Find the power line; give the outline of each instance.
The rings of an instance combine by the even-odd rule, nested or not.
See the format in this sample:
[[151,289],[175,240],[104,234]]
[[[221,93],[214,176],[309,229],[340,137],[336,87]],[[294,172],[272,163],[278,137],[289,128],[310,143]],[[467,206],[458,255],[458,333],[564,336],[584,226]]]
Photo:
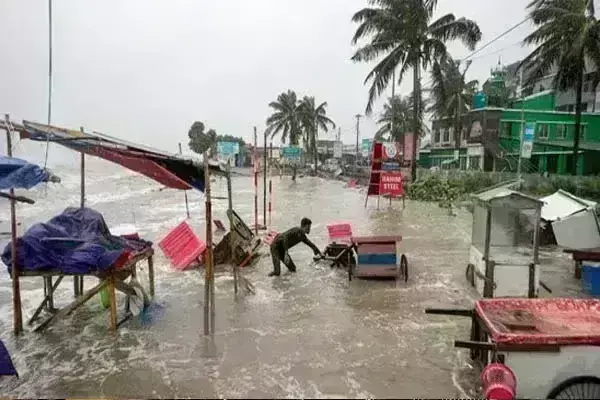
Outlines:
[[[474,58],[472,57],[477,54],[489,46],[502,38],[522,25],[531,19],[531,17],[528,17],[514,25],[505,31],[501,33],[488,42],[471,53],[459,61],[463,62]],[[429,79],[428,83],[422,85],[422,89],[426,89],[426,87],[432,83],[432,79]],[[494,53],[490,53],[489,55]]]

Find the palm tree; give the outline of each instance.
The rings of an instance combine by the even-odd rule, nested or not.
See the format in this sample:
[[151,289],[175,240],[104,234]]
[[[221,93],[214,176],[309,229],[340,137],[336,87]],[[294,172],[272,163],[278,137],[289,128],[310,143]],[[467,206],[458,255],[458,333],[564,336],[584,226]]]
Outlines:
[[[360,39],[370,38],[369,42],[358,49],[351,59],[356,62],[369,62],[383,57],[367,76],[364,83],[371,82],[366,110],[367,115],[371,113],[374,101],[386,88],[393,75],[397,72],[399,84],[409,69],[413,71],[413,103],[421,105],[421,68],[426,70],[434,60],[440,60],[447,57],[446,41],[458,39],[462,41],[469,49],[473,49],[481,37],[481,31],[474,21],[463,18],[457,18],[452,14],[448,14],[432,22],[433,13],[437,5],[438,0],[368,0],[371,7],[365,8],[354,14],[352,20],[359,24],[351,43],[356,44]],[[420,135],[421,123],[419,118],[422,113],[421,108],[416,106],[413,110],[413,132]],[[416,179],[416,162],[412,164],[412,178]],[[413,160],[416,160],[417,146],[413,146]]]
[[595,16],[594,0],[535,0],[528,5],[531,17],[537,29],[524,39],[524,44],[537,46],[530,55],[521,62],[519,68],[526,68],[530,73],[528,84],[546,75],[556,66],[557,70],[553,83],[556,89],[562,91],[574,89],[576,93],[575,118],[573,153],[572,174],[576,176],[581,127],[582,97],[586,62],[590,70],[594,70],[592,87],[596,88],[600,80],[600,23]]
[[434,62],[431,73],[432,83],[431,88],[429,89],[431,104],[427,111],[432,113],[433,117],[439,119],[450,119],[454,129],[455,145],[457,149],[460,147],[460,139],[463,126],[461,116],[466,113],[469,109],[479,85],[477,80],[466,81],[465,76],[470,64],[468,61],[464,71],[460,71],[461,62],[447,57],[446,59]]
[[315,175],[317,171],[318,161],[317,142],[319,129],[322,129],[324,132],[328,132],[329,128],[335,129],[336,125],[327,115],[326,109],[327,107],[327,102],[324,102],[316,106],[315,98],[311,96],[305,96],[299,104],[301,126],[303,127],[305,134],[305,142],[312,151],[315,164]]
[[383,107],[383,111],[376,123],[381,126],[375,134],[374,141],[380,141],[384,140],[388,141],[403,142],[403,134],[410,131],[410,123],[412,116],[412,103],[408,97],[398,96],[390,97]]
[[[282,144],[289,140],[290,145],[298,145],[302,135],[299,104],[296,93],[292,89],[278,95],[277,100],[268,104],[274,111],[272,115],[268,117],[266,121],[267,127],[267,134],[273,138],[280,133]],[[292,180],[296,180],[296,170],[297,166],[294,163],[293,170]]]

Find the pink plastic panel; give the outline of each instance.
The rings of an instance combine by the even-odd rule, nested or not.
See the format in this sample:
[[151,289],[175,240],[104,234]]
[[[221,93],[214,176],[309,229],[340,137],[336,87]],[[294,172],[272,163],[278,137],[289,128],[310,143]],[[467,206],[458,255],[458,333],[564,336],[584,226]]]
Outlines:
[[327,225],[330,242],[343,243],[351,244],[352,230],[351,225],[347,223],[339,223],[337,224],[333,224]]
[[172,230],[159,242],[159,246],[169,260],[174,270],[183,271],[193,263],[197,260],[206,249],[206,244],[197,237],[188,224],[184,221]]
[[600,300],[567,298],[533,299],[494,298],[478,300],[475,304],[475,309],[488,328],[495,342],[505,344],[547,344],[570,345],[600,345]]
[[274,231],[269,231],[265,237],[263,241],[268,245],[271,245],[275,239],[279,234],[278,232]]

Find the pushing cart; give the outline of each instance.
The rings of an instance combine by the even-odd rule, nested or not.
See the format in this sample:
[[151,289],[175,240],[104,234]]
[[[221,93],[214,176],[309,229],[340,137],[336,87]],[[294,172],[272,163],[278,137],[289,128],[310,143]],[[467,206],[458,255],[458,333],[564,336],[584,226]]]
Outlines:
[[455,340],[455,347],[469,349],[472,360],[477,361],[483,369],[481,377],[484,398],[498,398],[600,399],[600,301],[593,299],[535,299],[497,298],[476,300],[474,309],[427,309],[425,313],[467,317],[471,319],[471,333],[469,341]]
[[406,255],[400,252],[401,236],[353,236],[350,224],[349,223],[327,225],[330,242],[322,252],[323,258],[331,262],[331,267],[343,267],[347,269],[349,281],[355,276],[362,278],[391,278],[408,280],[408,263]]
[[[542,201],[510,189],[517,182],[511,182],[492,187],[473,195],[474,204],[472,232],[472,239],[469,254],[469,263],[466,269],[466,278],[470,285],[474,287],[481,296],[486,298],[501,297],[538,297],[540,284],[539,247],[539,235]],[[541,286],[549,290],[542,282]]]

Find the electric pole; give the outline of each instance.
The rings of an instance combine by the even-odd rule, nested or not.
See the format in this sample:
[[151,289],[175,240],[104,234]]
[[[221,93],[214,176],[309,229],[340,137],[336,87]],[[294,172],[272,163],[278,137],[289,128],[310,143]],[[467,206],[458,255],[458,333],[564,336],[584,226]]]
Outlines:
[[355,115],[356,121],[356,166],[358,166],[359,148],[359,144],[360,126],[360,118],[363,116],[359,114],[357,114]]

